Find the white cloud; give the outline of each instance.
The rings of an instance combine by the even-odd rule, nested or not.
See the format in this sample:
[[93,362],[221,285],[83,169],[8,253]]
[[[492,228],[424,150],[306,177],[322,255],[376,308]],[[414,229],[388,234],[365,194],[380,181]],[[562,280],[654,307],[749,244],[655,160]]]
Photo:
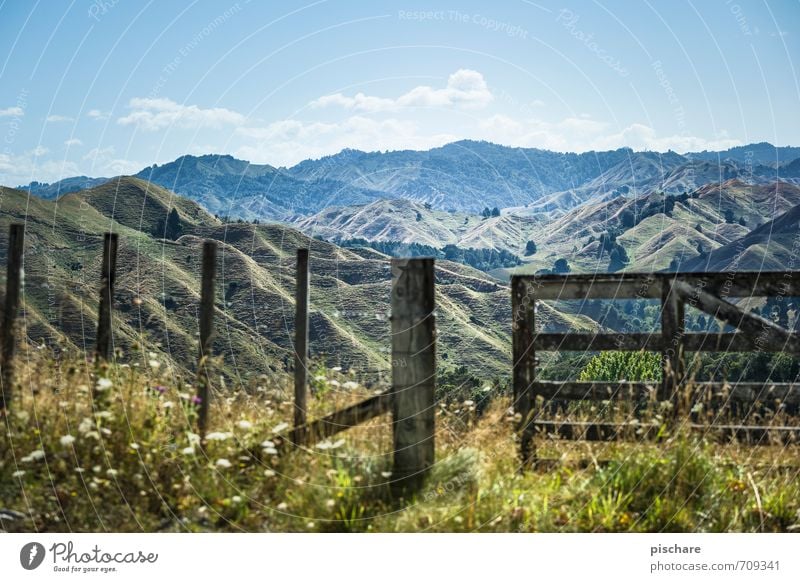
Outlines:
[[102,111],[98,109],[92,109],[88,111],[87,116],[90,118],[98,120],[106,120],[110,117],[110,113]]
[[32,180],[52,182],[68,177],[78,175],[80,171],[75,163],[63,160],[42,160],[36,157],[32,151],[20,155],[8,154],[0,154],[0,184],[14,187],[27,184]]
[[456,140],[457,136],[447,133],[422,134],[416,122],[393,118],[377,120],[361,116],[351,116],[339,122],[329,123],[288,120],[277,121],[264,127],[241,127],[236,130],[236,134],[250,141],[234,151],[235,156],[259,163],[268,163],[276,165],[292,165],[302,160],[336,153],[348,147],[368,151],[403,149],[429,149]]
[[309,103],[314,108],[321,108],[336,106],[355,111],[366,112],[393,111],[410,107],[452,107],[477,108],[486,106],[493,100],[493,96],[486,83],[482,74],[474,70],[460,69],[449,76],[446,87],[437,90],[429,86],[418,86],[396,98],[385,98],[358,93],[351,97],[338,93],[321,97]]
[[144,166],[140,162],[119,158],[114,154],[116,154],[114,146],[109,146],[104,148],[97,147],[90,150],[82,157],[83,160],[91,162],[89,175],[96,175],[111,176],[131,174],[138,172]]
[[245,122],[245,117],[239,113],[225,108],[218,108],[202,109],[195,105],[183,105],[166,98],[133,98],[129,103],[130,113],[116,121],[122,125],[136,125],[148,131],[155,131],[169,127],[192,128],[219,128],[225,125],[240,125]]
[[11,107],[3,109],[0,109],[0,117],[20,117],[24,116],[24,112],[23,108],[16,106],[18,107]]
[[64,145],[68,147],[73,146],[78,146],[83,145],[83,143],[80,139],[74,138],[72,138],[65,141]]
[[74,118],[66,116],[60,115],[50,115],[44,120],[48,123],[69,122],[73,122]]
[[48,153],[49,151],[46,147],[39,145],[31,151],[31,154],[36,157],[40,157]]

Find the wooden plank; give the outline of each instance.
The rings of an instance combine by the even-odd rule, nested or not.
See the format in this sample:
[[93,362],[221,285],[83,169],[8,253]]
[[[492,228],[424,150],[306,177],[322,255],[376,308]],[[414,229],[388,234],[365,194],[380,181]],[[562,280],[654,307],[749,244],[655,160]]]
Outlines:
[[599,381],[593,382],[571,381],[537,381],[532,384],[535,395],[550,399],[577,400],[592,400],[596,401],[620,399],[636,399],[646,395],[649,391],[656,390],[661,382],[655,381],[649,382],[613,382]]
[[683,342],[685,314],[681,296],[675,288],[675,282],[670,279],[664,279],[662,287],[662,300],[661,323],[663,367],[662,376],[662,390],[659,396],[659,400],[670,400],[677,405],[677,390],[684,377],[683,363],[684,349]]
[[310,446],[319,441],[329,438],[342,431],[366,422],[376,417],[391,411],[391,390],[373,396],[364,400],[300,427],[306,436],[305,444]]
[[543,300],[597,298],[619,299],[642,298],[662,298],[662,281],[671,280],[685,282],[691,285],[704,287],[705,291],[725,297],[775,296],[794,297],[800,296],[800,271],[781,271],[777,272],[722,272],[700,273],[599,273],[578,274],[517,275],[513,277],[526,280],[536,291],[537,297]]
[[[598,381],[592,382],[570,381],[537,381],[533,383],[533,393],[546,399],[575,400],[594,400],[635,399],[647,396],[649,392],[658,388],[661,382],[614,382]],[[690,385],[696,395],[710,391],[715,398],[728,400],[732,402],[752,403],[757,402],[767,403],[780,402],[790,406],[800,405],[800,384],[751,382],[730,383],[720,382],[695,382]]]
[[529,288],[534,289],[537,299],[544,300],[566,300],[598,298],[621,299],[650,298],[661,298],[661,280],[656,274],[638,274],[620,273],[618,274],[581,274],[516,276],[512,277],[512,286],[514,277],[526,281]]
[[292,439],[295,444],[303,444],[305,440],[305,433],[303,427],[307,422],[307,388],[308,366],[308,313],[309,291],[309,249],[300,247],[297,251],[297,258],[295,312],[295,351],[294,374],[295,405],[294,412],[294,425],[295,429],[292,435]]
[[790,332],[757,315],[744,312],[734,305],[700,289],[679,281],[674,284],[675,289],[681,295],[685,302],[728,323],[743,332],[752,335],[754,344],[765,349],[785,352],[796,356],[800,355],[800,336]]
[[202,255],[201,294],[199,316],[199,329],[200,333],[199,350],[197,396],[199,400],[197,407],[197,414],[198,432],[202,440],[205,438],[208,422],[209,401],[211,393],[210,362],[213,352],[212,348],[214,329],[213,320],[214,316],[217,243],[213,241],[204,241]]
[[763,344],[758,342],[758,336],[741,332],[731,333],[704,333],[686,333],[683,338],[685,351],[689,352],[696,351],[721,352],[743,352],[756,351],[781,352],[783,347],[780,343]]
[[392,487],[395,493],[403,495],[420,487],[434,460],[435,405],[434,395],[436,374],[434,300],[434,260],[430,258],[391,259],[392,283],[391,304],[392,362],[392,395],[394,462]]
[[535,374],[536,361],[534,332],[535,328],[535,306],[536,296],[524,278],[512,278],[512,359],[513,409],[518,416],[517,429],[520,440],[520,455],[523,466],[529,465],[534,459],[532,421],[533,407],[535,395],[532,390]]
[[[651,440],[657,438],[661,432],[661,427],[654,424],[570,422],[546,421],[537,420],[534,424],[537,434],[552,435],[567,440],[606,441],[627,440]],[[773,427],[765,426],[713,425],[689,424],[688,428],[694,432],[724,440],[736,440],[753,445],[796,444],[800,444],[800,427],[777,426]]]
[[116,269],[118,242],[118,235],[114,233],[105,233],[104,238],[103,253],[101,269],[101,280],[100,297],[96,343],[96,358],[98,362],[107,362],[113,354],[112,333],[112,308],[116,275]]
[[732,272],[681,274],[677,275],[677,279],[692,286],[699,286],[705,291],[723,298],[728,297],[774,296],[795,297],[800,296],[800,271],[786,271],[784,272]]
[[536,350],[549,351],[600,351],[605,350],[636,351],[640,350],[661,351],[663,340],[659,332],[653,333],[632,333],[628,334],[616,333],[601,333],[597,334],[583,333],[537,333],[533,339],[533,345]]
[[[601,351],[605,350],[628,351],[646,350],[651,351],[662,351],[663,339],[660,331],[651,333],[633,333],[627,334],[605,333],[594,334],[588,333],[538,333],[534,336],[533,343],[535,350],[544,351]],[[757,350],[768,351],[782,351],[783,345],[779,343],[770,344],[758,343],[758,336],[741,333],[710,333],[695,332],[683,334],[683,344],[684,352],[702,351],[715,352],[745,352]]]
[[11,402],[13,394],[14,370],[14,356],[16,348],[16,321],[19,308],[19,303],[24,244],[24,224],[10,224],[7,256],[7,267],[5,299],[0,335],[0,348],[2,352],[0,356],[0,366],[2,370],[0,377],[2,384],[0,388],[0,415],[11,408]]

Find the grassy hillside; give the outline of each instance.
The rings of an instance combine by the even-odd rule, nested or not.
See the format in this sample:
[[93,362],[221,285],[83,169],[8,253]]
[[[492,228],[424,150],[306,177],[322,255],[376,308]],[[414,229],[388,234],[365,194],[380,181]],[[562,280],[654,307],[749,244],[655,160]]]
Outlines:
[[[311,248],[311,282],[310,347],[313,361],[373,372],[376,377],[388,373],[390,340],[388,319],[390,280],[388,257],[343,249],[280,225],[223,224],[192,202],[136,178],[119,178],[91,190],[70,194],[53,202],[40,200],[19,190],[3,189],[0,228],[5,233],[10,221],[26,222],[24,325],[30,341],[58,351],[93,351],[103,231],[111,230],[120,233],[114,343],[128,361],[146,366],[149,352],[162,354],[177,370],[193,369],[197,351],[197,307],[199,295],[199,260],[203,239],[219,240],[216,351],[221,354],[220,369],[229,378],[244,382],[261,374],[283,374],[293,361],[294,266],[297,247]],[[510,303],[507,288],[472,268],[441,260],[437,265],[438,320],[442,368],[466,366],[487,377],[507,375],[510,356]],[[183,235],[177,241],[165,240],[152,234],[171,208],[176,208],[183,224]],[[541,320],[555,329],[592,329],[594,324],[588,318],[570,316],[549,310]],[[0,237],[0,258],[5,255],[6,236]]]
[[[0,423],[0,530],[15,532],[165,531],[178,532],[252,531],[269,532],[715,532],[796,531],[800,526],[800,482],[796,477],[796,450],[782,446],[739,446],[668,429],[651,409],[641,421],[661,426],[662,439],[655,443],[595,443],[537,439],[543,464],[536,470],[520,471],[508,400],[501,397],[483,410],[473,400],[437,404],[436,461],[423,488],[406,499],[391,495],[391,426],[383,416],[306,450],[276,437],[292,420],[289,385],[258,379],[251,390],[212,400],[208,438],[202,446],[194,430],[195,410],[189,399],[192,392],[157,355],[144,370],[113,366],[102,378],[83,362],[55,362],[39,353],[23,363],[18,372],[24,389],[7,421]],[[359,376],[319,370],[309,404],[312,418],[367,395]],[[604,415],[625,415],[621,410],[604,408]]]

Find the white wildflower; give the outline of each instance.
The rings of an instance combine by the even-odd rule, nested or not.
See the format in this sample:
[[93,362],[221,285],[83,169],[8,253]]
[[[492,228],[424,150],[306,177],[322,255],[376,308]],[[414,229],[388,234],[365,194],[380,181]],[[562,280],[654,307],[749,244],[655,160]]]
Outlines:
[[25,473],[25,471],[23,470],[16,470],[18,471],[14,471],[11,476],[15,478],[19,478],[23,476]]
[[243,430],[249,430],[252,428],[252,424],[250,421],[244,420],[239,420],[237,424],[238,428],[239,428]]
[[45,455],[44,451],[40,450],[34,450],[26,456],[22,457],[21,462],[31,462],[38,461],[44,459]]
[[171,401],[167,401],[162,404],[163,408],[168,409],[170,409],[174,407],[175,403]]
[[344,439],[340,439],[335,442],[331,442],[330,440],[323,441],[317,444],[316,447],[322,450],[328,450],[335,449],[341,447],[344,443]]
[[348,390],[352,390],[356,389],[360,386],[357,382],[353,381],[348,381],[343,384],[343,388],[347,389]]
[[92,418],[84,418],[80,423],[78,427],[78,433],[85,434],[93,429],[94,425]]
[[195,450],[193,446],[189,446],[182,449],[182,454],[186,456],[191,456],[195,454]]
[[323,375],[318,375],[314,377],[315,382],[316,381],[321,382],[326,380],[326,377]]
[[191,444],[199,444],[201,439],[199,435],[195,433],[189,432],[188,431],[187,436],[188,442]]
[[206,440],[211,441],[224,441],[228,439],[233,436],[231,433],[225,432],[213,432],[206,435]]
[[392,476],[392,472],[390,471],[383,471],[382,473],[381,471],[381,476],[388,479],[389,478]]
[[74,436],[70,435],[65,435],[60,438],[60,444],[65,447],[68,446],[72,445],[75,441],[76,440]]
[[341,372],[342,368],[341,366],[337,366],[332,368],[332,371],[337,372]]
[[261,447],[264,448],[273,448],[275,447],[275,443],[271,440],[267,439],[261,443]]
[[153,370],[157,370],[160,368],[161,364],[162,363],[155,359],[149,359],[148,364]]
[[102,377],[104,378],[99,378],[96,384],[96,390],[99,392],[105,391],[109,389],[113,386],[113,382],[110,379]]
[[270,469],[266,469],[264,472],[264,476],[267,477],[272,477],[276,475],[276,473],[274,470]]
[[281,432],[289,427],[289,423],[283,422],[275,426],[272,430],[273,434],[276,434]]
[[111,468],[107,470],[106,473],[109,477],[115,477],[119,474],[118,470]]
[[331,386],[338,387],[340,386],[340,382],[334,379],[335,380],[330,380],[329,383]]
[[100,411],[94,414],[98,418],[109,420],[111,419],[113,415],[110,411]]
[[232,495],[231,501],[236,504],[238,504],[242,502],[242,500],[241,496],[235,495],[233,497]]
[[278,504],[277,509],[280,511],[286,511],[288,508],[288,504],[285,502],[280,502],[282,503]]
[[225,469],[232,467],[232,463],[227,459],[223,458],[219,458],[215,463],[218,468],[227,468]]
[[135,450],[138,450],[140,447],[139,443],[133,442],[131,444],[130,442],[130,447]]

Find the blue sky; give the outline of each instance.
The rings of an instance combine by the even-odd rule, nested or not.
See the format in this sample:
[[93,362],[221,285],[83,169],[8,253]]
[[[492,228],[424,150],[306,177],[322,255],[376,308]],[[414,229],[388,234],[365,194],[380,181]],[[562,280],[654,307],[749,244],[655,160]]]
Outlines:
[[194,2],[113,0],[0,2],[0,183],[13,185],[83,174],[105,176],[134,172],[150,164],[167,162],[183,154],[228,153],[255,162],[283,166],[337,152],[346,146],[366,150],[425,149],[463,138],[564,151],[617,148],[693,151],[760,141],[800,146],[800,1],[765,2],[739,0],[558,2],[503,1],[299,2]]

